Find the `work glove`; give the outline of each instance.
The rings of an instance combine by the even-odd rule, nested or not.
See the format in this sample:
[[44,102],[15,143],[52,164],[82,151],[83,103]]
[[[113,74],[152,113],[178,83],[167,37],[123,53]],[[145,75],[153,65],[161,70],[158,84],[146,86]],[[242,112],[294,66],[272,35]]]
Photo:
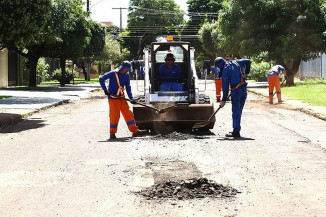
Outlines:
[[135,101],[134,99],[129,102],[132,104],[137,104],[136,99]]
[[105,95],[110,96],[112,94],[110,92],[106,91],[104,91]]

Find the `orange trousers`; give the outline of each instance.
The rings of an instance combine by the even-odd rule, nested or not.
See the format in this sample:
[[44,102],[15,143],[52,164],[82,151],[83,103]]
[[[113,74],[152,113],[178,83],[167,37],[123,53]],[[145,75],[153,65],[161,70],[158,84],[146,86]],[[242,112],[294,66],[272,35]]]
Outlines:
[[215,80],[216,92],[216,100],[219,101],[221,100],[221,94],[222,84],[222,80],[221,79],[219,80]]
[[269,102],[272,103],[273,101],[273,96],[274,94],[273,95],[274,87],[275,87],[277,95],[278,101],[279,102],[281,102],[281,88],[280,84],[279,77],[278,75],[272,75],[274,76],[270,76],[268,77],[269,89]]
[[110,134],[115,134],[117,131],[118,124],[120,117],[120,112],[121,112],[129,129],[133,134],[137,132],[138,132],[138,127],[137,127],[135,122],[133,113],[130,109],[128,104],[126,100],[120,99],[109,99],[109,105],[110,129]]

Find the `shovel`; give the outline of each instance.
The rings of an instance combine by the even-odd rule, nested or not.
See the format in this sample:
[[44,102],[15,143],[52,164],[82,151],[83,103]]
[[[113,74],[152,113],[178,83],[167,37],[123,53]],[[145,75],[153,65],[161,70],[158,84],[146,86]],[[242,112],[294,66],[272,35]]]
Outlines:
[[[221,108],[221,106],[219,106],[217,110],[211,115],[207,121],[194,124],[193,129],[205,128],[206,127],[209,125],[211,120],[215,115]],[[230,95],[226,98],[229,99],[229,97],[232,95]]]
[[219,106],[217,110],[210,116],[208,120],[204,122],[196,123],[193,127],[193,129],[205,128],[206,127],[209,125],[211,120],[214,116],[221,108],[221,106]]
[[160,110],[151,106],[149,106],[145,104],[132,100],[129,99],[124,97],[113,95],[111,93],[110,97],[111,96],[121,99],[131,102],[132,102],[139,105],[149,108],[156,111],[156,112],[160,112]]

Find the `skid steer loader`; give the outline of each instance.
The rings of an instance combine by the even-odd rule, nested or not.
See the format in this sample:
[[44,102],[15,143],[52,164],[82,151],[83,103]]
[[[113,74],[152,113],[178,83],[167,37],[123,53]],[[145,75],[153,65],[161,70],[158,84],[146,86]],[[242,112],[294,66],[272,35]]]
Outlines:
[[[159,132],[165,129],[191,129],[196,123],[206,121],[214,111],[214,107],[210,100],[209,96],[205,95],[203,92],[207,85],[200,90],[197,74],[195,69],[194,56],[195,49],[191,47],[189,42],[169,40],[165,42],[153,42],[150,49],[144,49],[144,58],[143,62],[144,78],[143,94],[137,99],[141,102],[165,112],[159,112],[140,105],[133,105],[133,109],[135,120],[139,129],[145,129],[150,131]],[[181,67],[181,72],[182,78],[178,80],[182,86],[182,91],[160,91],[160,85],[165,78],[160,77],[159,69],[160,65],[165,63],[164,58],[167,53],[172,53],[176,58],[175,63]],[[205,130],[213,128],[215,123],[215,116],[210,121]]]

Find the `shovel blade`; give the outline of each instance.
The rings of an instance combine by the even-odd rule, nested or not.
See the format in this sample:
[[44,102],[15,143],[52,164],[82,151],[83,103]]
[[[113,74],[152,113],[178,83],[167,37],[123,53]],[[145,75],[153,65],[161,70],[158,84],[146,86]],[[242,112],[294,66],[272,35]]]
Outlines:
[[194,124],[193,129],[197,129],[204,128],[208,127],[211,123],[210,121],[205,121],[207,122],[202,122]]

